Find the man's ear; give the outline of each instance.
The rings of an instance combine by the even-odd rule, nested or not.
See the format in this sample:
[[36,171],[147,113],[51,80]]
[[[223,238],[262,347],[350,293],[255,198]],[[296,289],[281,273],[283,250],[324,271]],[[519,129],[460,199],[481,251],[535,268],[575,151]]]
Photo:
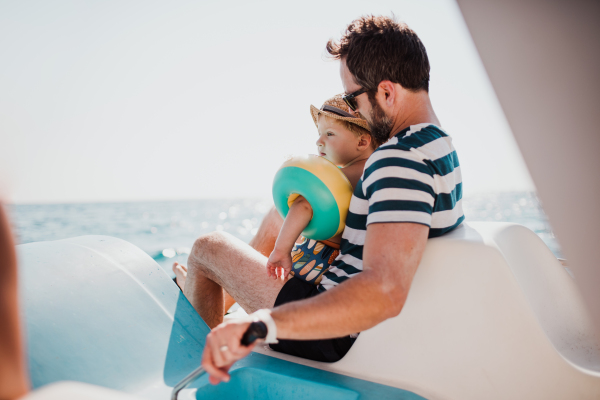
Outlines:
[[380,92],[382,96],[381,101],[385,103],[388,107],[392,107],[394,103],[395,98],[397,95],[397,89],[394,83],[388,80],[384,80],[379,83],[378,87],[378,91]]

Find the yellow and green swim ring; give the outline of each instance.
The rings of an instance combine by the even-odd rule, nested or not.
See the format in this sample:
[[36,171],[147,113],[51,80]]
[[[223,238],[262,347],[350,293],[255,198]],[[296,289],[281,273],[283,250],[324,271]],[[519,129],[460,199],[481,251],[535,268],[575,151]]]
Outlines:
[[290,206],[299,195],[303,196],[309,203],[313,210],[313,216],[307,227],[302,233],[305,237],[316,240],[326,240],[335,236],[343,231],[352,193],[352,187],[348,179],[340,169],[325,158],[314,155],[295,156],[283,163],[275,176],[273,184],[273,197],[276,208],[283,219],[287,216]]

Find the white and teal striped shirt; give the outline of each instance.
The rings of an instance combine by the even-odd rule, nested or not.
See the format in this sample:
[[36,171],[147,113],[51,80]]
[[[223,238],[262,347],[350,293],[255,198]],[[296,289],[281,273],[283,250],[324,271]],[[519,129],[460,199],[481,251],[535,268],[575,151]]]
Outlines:
[[464,219],[462,208],[462,182],[459,161],[450,137],[437,126],[427,123],[411,126],[403,130],[378,148],[366,162],[364,172],[355,189],[351,201],[340,248],[340,254],[332,264],[331,268],[324,275],[319,288],[320,292],[326,290],[363,271],[362,258],[367,226],[372,223],[385,223],[406,222],[422,224],[430,227],[429,237],[437,237],[457,227]]

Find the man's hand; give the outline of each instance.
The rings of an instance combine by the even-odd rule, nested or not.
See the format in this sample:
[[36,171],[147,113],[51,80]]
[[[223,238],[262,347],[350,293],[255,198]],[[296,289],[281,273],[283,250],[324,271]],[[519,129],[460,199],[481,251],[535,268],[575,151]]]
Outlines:
[[230,378],[228,372],[232,365],[237,361],[248,355],[254,347],[254,343],[246,347],[241,344],[241,339],[248,328],[251,322],[247,321],[227,321],[214,328],[207,336],[201,364],[204,369],[209,375],[209,382],[214,385],[223,382],[228,382]]
[[268,277],[285,279],[287,278],[291,270],[292,266],[292,260],[291,255],[289,251],[281,250],[276,247],[271,254],[267,262],[267,273]]

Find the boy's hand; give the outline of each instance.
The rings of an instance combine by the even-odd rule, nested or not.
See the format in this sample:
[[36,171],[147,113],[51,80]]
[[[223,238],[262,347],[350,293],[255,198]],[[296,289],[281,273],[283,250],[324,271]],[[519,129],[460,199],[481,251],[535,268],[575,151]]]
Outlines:
[[276,248],[272,252],[267,262],[267,275],[276,279],[279,277],[283,279],[287,278],[291,270],[292,266],[292,260],[291,255],[289,251],[282,251]]

